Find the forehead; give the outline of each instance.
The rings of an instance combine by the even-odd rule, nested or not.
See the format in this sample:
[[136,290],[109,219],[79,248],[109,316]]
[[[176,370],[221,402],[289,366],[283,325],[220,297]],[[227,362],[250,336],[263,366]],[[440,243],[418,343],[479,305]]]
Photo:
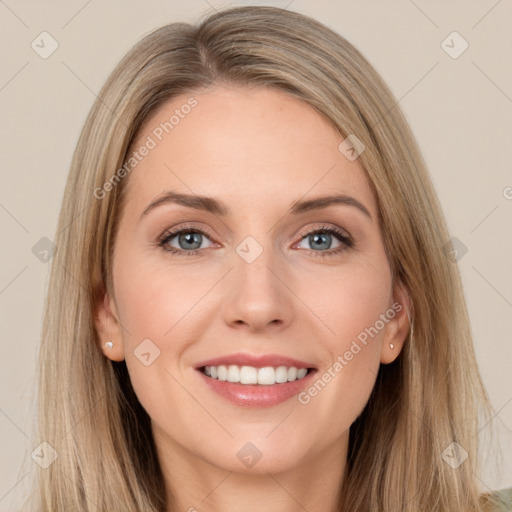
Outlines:
[[216,197],[253,206],[270,207],[311,195],[342,193],[353,195],[365,203],[374,216],[376,205],[367,178],[358,160],[350,161],[337,149],[343,138],[332,125],[308,104],[279,90],[262,87],[257,88],[216,86],[208,89],[182,94],[167,101],[146,121],[132,146],[130,155],[144,146],[150,147],[130,173],[127,197],[129,202],[140,207],[167,189]]

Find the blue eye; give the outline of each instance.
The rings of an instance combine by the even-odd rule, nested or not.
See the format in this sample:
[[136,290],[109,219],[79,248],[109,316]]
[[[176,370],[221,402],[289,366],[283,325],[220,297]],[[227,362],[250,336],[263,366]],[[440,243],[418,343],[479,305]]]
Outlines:
[[[160,241],[158,245],[162,247],[165,250],[172,253],[182,255],[188,255],[197,254],[202,247],[202,238],[209,235],[202,230],[197,228],[192,229],[190,228],[181,228],[181,229],[171,232],[166,233]],[[175,237],[178,242],[178,248],[168,245]]]
[[[309,249],[314,256],[328,257],[338,254],[346,249],[351,248],[355,245],[351,238],[339,229],[329,226],[323,226],[313,231],[305,232],[300,233],[303,239],[307,240],[313,249]],[[332,241],[333,237],[339,241],[340,245],[336,249],[331,249]],[[328,251],[323,249],[330,249]]]
[[[313,231],[305,232],[301,232],[300,235],[309,242],[311,249],[307,249],[315,256],[319,256],[324,257],[333,256],[355,245],[351,238],[342,231],[331,226],[322,226]],[[181,256],[194,255],[201,253],[203,249],[208,248],[203,245],[205,238],[210,240],[208,233],[197,227],[182,227],[180,229],[165,233],[157,244],[165,251]],[[331,248],[333,238],[338,240],[339,246],[333,249]],[[178,247],[169,244],[173,239],[177,239]]]
[[328,232],[326,230],[322,231],[317,231],[309,234],[304,237],[304,240],[308,241],[310,245],[313,249],[331,249],[333,241],[333,234]]

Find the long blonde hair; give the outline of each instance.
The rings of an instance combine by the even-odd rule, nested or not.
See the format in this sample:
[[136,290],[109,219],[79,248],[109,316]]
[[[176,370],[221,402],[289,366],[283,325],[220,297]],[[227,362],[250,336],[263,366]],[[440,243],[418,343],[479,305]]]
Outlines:
[[[367,146],[359,157],[377,200],[384,242],[395,284],[402,282],[411,298],[413,328],[397,361],[382,366],[368,404],[351,427],[346,477],[339,487],[340,512],[373,511],[412,512],[421,510],[455,512],[483,510],[484,500],[474,479],[479,470],[477,446],[479,418],[490,418],[491,408],[479,375],[458,267],[447,256],[448,232],[440,205],[416,142],[393,95],[371,65],[346,39],[307,16],[274,7],[249,6],[226,9],[211,15],[196,25],[172,23],[149,34],[122,59],[103,87],[85,123],[72,161],[59,220],[40,350],[37,439],[54,447],[59,457],[49,468],[39,470],[30,511],[170,511],[173,503],[165,503],[165,484],[157,458],[148,416],[136,398],[125,365],[108,360],[101,351],[94,321],[94,311],[105,289],[111,291],[112,254],[127,176],[99,198],[97,192],[124,164],[132,142],[149,115],[171,97],[221,83],[273,87],[308,103],[337,129],[343,139],[352,133]],[[443,460],[442,452],[455,441],[468,453],[468,457],[456,470]]]

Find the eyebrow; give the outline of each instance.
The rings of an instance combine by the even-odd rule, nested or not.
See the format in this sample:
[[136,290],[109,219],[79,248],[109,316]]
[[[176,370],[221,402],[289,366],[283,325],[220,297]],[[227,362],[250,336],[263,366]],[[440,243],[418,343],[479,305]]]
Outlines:
[[[157,207],[168,204],[176,204],[187,207],[212,213],[216,215],[226,217],[229,213],[229,209],[221,202],[211,197],[179,193],[172,191],[165,191],[147,206],[140,217],[142,217],[146,215]],[[331,195],[323,196],[307,200],[300,200],[292,203],[290,209],[290,213],[295,215],[318,209],[322,209],[334,204],[340,204],[354,207],[358,209],[368,217],[372,221],[372,217],[368,209],[359,201],[353,197],[343,194],[339,195]]]

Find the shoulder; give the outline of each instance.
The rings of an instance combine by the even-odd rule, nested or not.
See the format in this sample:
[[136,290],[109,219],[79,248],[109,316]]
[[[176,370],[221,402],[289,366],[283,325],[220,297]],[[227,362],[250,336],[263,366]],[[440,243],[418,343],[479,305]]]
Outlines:
[[487,502],[484,510],[487,512],[512,512],[512,487],[510,487],[489,493],[485,493],[482,497],[485,502]]

